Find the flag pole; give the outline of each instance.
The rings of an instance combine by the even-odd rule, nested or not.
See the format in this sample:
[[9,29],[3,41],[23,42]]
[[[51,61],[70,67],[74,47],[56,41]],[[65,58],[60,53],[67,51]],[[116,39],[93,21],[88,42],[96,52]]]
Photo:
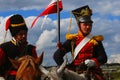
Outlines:
[[57,15],[58,21],[57,19],[58,23],[58,45],[60,42],[60,15],[59,4],[59,0],[57,0]]

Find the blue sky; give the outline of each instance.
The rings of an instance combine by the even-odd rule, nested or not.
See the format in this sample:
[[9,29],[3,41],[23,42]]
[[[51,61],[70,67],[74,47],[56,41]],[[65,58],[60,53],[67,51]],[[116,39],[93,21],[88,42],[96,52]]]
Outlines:
[[[0,43],[3,43],[4,39],[7,41],[10,40],[11,37],[8,30],[7,36],[6,38],[4,37],[6,30],[5,32],[4,26],[5,28],[5,23],[7,19],[10,15],[16,14],[20,14],[24,17],[26,22],[29,29],[28,37],[28,41],[32,44],[37,46],[37,51],[39,56],[42,51],[46,52],[45,53],[43,63],[43,65],[55,65],[55,63],[52,57],[52,56],[56,49],[57,39],[57,14],[50,14],[47,18],[43,28],[41,30],[41,25],[44,17],[40,17],[32,29],[30,27],[32,22],[47,6],[50,2],[52,0],[9,0],[11,1],[5,0],[0,0],[0,6],[1,4],[0,11],[0,33],[1,31],[0,38]],[[65,40],[65,34],[69,31],[67,30],[70,23],[70,11],[85,5],[89,5],[93,12],[93,17],[92,15],[93,22],[94,20],[92,34],[99,35],[99,34],[104,36],[104,40],[103,42],[106,52],[108,56],[108,63],[114,62],[118,62],[120,61],[119,57],[120,57],[120,34],[120,11],[119,6],[120,0],[78,0],[62,0],[63,2],[63,9],[61,12],[61,17],[60,21],[61,29],[61,42],[64,42]],[[73,15],[72,17],[72,24],[71,33],[77,33],[77,25]]]

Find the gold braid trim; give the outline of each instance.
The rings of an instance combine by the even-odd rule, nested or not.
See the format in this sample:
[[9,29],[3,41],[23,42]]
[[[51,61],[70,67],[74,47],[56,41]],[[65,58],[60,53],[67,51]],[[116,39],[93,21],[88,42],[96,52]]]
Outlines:
[[74,57],[74,49],[75,41],[78,37],[78,34],[73,34],[67,33],[66,35],[66,39],[69,40],[71,40],[71,50],[72,48],[71,55],[73,59]]
[[68,27],[68,32],[69,34],[72,26],[72,12],[70,12],[70,23]]
[[71,43],[71,47],[72,51],[71,53],[73,59],[74,57],[74,45],[75,43],[72,39]]
[[67,40],[71,40],[71,48],[72,50],[71,51],[71,55],[73,59],[74,57],[74,49],[75,41],[78,37],[78,34],[72,34],[68,33],[67,35],[66,33],[66,38]]
[[[71,54],[73,58],[74,56],[74,47],[75,41],[78,37],[78,34],[72,34],[68,33],[67,35],[66,33],[66,39],[69,40],[73,40],[71,42],[72,54]],[[98,41],[103,41],[104,39],[105,38],[101,35],[97,35],[99,36],[93,36],[91,40],[88,42],[95,44],[93,45],[98,45]]]
[[15,42],[12,38],[11,42],[15,45],[16,45],[16,40]]
[[25,25],[25,22],[18,24],[11,24],[12,27],[22,26]]
[[94,45],[98,45],[98,41],[103,41],[104,39],[105,38],[101,35],[97,35],[99,36],[93,36],[91,40],[90,39],[90,43],[93,43]]
[[78,38],[78,34],[72,34],[68,33],[67,35],[66,33],[66,39],[69,40],[76,40]]

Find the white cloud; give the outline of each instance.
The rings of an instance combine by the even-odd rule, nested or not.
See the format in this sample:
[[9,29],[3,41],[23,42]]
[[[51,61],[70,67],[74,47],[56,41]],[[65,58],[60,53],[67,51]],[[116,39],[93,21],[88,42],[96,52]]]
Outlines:
[[116,44],[117,42],[119,45],[120,41],[120,34],[116,34],[113,38]]
[[[41,18],[38,20],[40,21],[35,24],[34,28],[30,29],[30,34],[28,36],[32,37],[28,39],[32,40],[31,41],[31,42],[35,42],[34,41],[35,38],[37,42],[36,41],[37,50],[43,50],[47,51],[46,48],[47,50],[48,48],[48,52],[46,52],[47,56],[44,57],[47,58],[48,58],[53,55],[54,52],[56,47],[57,28],[54,26],[57,26],[57,21],[52,21],[48,16],[48,18],[45,25],[44,24],[44,29],[41,30],[39,25],[41,25],[41,20],[42,22],[43,18]],[[94,19],[95,22],[93,28],[94,26],[93,32],[97,34],[103,34],[105,38],[104,42],[105,48],[107,52],[108,55],[112,55],[114,53],[118,53],[119,51],[120,46],[118,44],[120,43],[119,38],[120,38],[119,33],[120,35],[119,29],[120,31],[119,25],[119,21],[117,20],[112,21],[110,20],[104,20],[101,18],[97,19]],[[62,38],[66,37],[65,36],[66,31],[67,33],[67,29],[69,25],[69,18],[64,18],[66,19],[61,19],[61,35],[63,34],[65,35],[60,37]],[[0,27],[1,32],[0,37],[0,41],[2,42],[4,38],[5,32],[5,25],[6,19],[9,17],[0,17],[1,22]],[[33,20],[34,17],[35,19],[35,16],[29,16],[29,17],[25,19],[28,26],[30,26]],[[75,32],[77,26],[75,20],[76,19],[73,19],[72,26],[71,32]],[[49,64],[50,64],[51,61],[54,64],[53,59],[50,59],[52,60],[46,62]],[[8,31],[8,35],[6,39],[7,40],[11,38],[9,37],[10,35]],[[109,60],[110,61],[112,57],[110,57]],[[111,25],[114,23],[116,25]],[[53,47],[55,49],[50,49]],[[49,52],[53,54],[49,54],[48,53]],[[45,59],[44,64],[46,61]],[[114,55],[117,56],[119,55]],[[53,26],[55,27],[52,27]]]
[[53,42],[53,41],[56,37],[57,31],[56,33],[56,29],[52,29],[51,31],[46,30],[44,31],[43,32],[40,36],[37,42],[36,43],[37,49],[41,49],[40,50],[44,48],[49,47],[56,46],[56,42]]
[[[115,61],[119,60],[117,57],[118,55],[115,54],[120,52],[119,48],[120,48],[120,40],[120,35],[119,37],[120,31],[120,18],[119,20],[120,14],[120,8],[119,10],[120,4],[120,0],[98,0],[100,1],[96,0],[80,0],[72,1],[74,0],[69,0],[69,2],[66,0],[62,0],[63,2],[63,10],[61,14],[67,11],[71,12],[70,11],[84,5],[88,4],[93,11],[93,17],[92,17],[94,21],[93,30],[92,32],[96,34],[101,34],[104,36],[105,40],[104,39],[104,44],[106,51],[109,56],[109,61],[110,61],[114,58],[110,56],[113,56],[114,53],[116,57],[117,60],[113,60]],[[51,49],[51,47],[56,47],[57,27],[57,20],[52,20],[52,19],[48,17],[44,25],[43,29],[40,29],[41,24],[43,19],[43,17],[40,17],[38,21],[32,29],[30,29],[31,24],[33,20],[36,16],[32,15],[34,16],[30,16],[25,19],[28,27],[29,27],[30,31],[28,35],[29,37],[29,41],[37,45],[37,49]],[[0,0],[0,6],[1,4],[0,11],[1,12],[6,11],[23,10],[28,10],[35,9],[39,10],[43,9],[49,4],[50,0],[41,0],[37,1],[33,0],[29,1],[30,0],[9,0],[11,1],[4,0]],[[65,33],[69,32],[67,30],[70,23],[69,21],[70,21],[68,17],[69,13],[67,14],[61,15],[66,17],[67,18],[61,19],[61,39],[65,38]],[[0,17],[0,42],[1,44],[4,40],[5,30],[5,22],[9,15],[6,17],[2,17],[2,14]],[[75,19],[74,20],[73,18],[71,31],[72,33],[77,31],[77,27]],[[11,38],[9,32],[6,38],[6,40],[9,40]],[[47,61],[49,64],[50,63],[52,59],[51,58],[49,63],[48,60]],[[51,50],[53,54],[55,49],[53,50]]]
[[[88,4],[93,10],[93,12],[96,12],[102,14],[107,14],[105,13],[110,14],[112,14],[118,16],[120,15],[119,13],[120,13],[119,9],[119,5],[120,1],[118,0],[112,1],[114,0],[108,0],[110,1],[106,0],[99,0],[101,1],[95,0],[91,0],[93,1],[85,0],[87,1],[83,0],[79,0],[73,1],[74,0],[69,0],[69,2],[65,0],[62,0],[63,4],[63,11],[70,11],[81,6]],[[0,12],[3,11],[20,10],[18,9],[25,10],[30,10],[37,9],[35,10],[45,9],[50,2],[50,0],[30,0],[32,1],[26,0],[13,0],[9,1],[5,0],[0,0],[0,6],[1,4],[0,11]]]
[[9,30],[7,31],[5,31],[5,27],[6,23],[5,23],[9,16],[7,17],[3,18],[5,17],[0,17],[0,44],[7,41],[11,39],[11,35],[9,34]]
[[[25,10],[38,9],[36,10],[43,8],[48,4],[46,3],[50,3],[49,2],[48,0],[41,0],[43,1],[39,0],[35,0],[37,1],[31,0],[32,1],[26,0],[13,0],[9,1],[5,0],[0,0],[0,6],[1,4],[0,11],[5,11],[16,10],[23,9],[21,10]],[[46,4],[46,5],[45,6],[45,4]]]
[[118,54],[114,54],[110,55],[109,60],[108,58],[108,63],[120,63],[120,53]]

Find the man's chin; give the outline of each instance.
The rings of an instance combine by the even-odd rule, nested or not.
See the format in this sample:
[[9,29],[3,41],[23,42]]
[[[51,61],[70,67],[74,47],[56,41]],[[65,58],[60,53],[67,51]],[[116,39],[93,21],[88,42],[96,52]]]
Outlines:
[[28,42],[25,40],[21,40],[20,43],[23,44]]

